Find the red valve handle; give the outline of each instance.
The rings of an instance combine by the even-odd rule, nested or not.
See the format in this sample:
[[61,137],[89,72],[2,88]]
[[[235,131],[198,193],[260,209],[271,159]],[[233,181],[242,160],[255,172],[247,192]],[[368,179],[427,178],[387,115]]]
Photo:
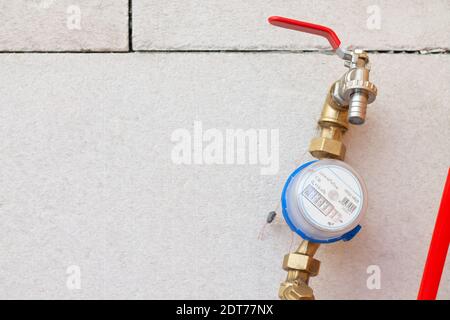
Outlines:
[[270,24],[280,27],[293,30],[299,31],[321,36],[327,39],[334,50],[339,49],[341,42],[335,32],[331,29],[327,27],[310,23],[277,16],[271,16],[268,20]]

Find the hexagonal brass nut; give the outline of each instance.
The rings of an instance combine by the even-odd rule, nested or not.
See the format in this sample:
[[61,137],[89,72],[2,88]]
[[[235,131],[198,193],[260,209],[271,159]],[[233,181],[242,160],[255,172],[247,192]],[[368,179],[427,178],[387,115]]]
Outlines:
[[287,271],[292,269],[306,272],[312,276],[316,276],[318,274],[320,267],[320,261],[306,255],[292,253],[285,256],[283,262],[283,269]]
[[319,159],[328,158],[332,158],[336,159],[343,160],[345,156],[346,148],[344,144],[340,141],[330,139],[322,137],[319,137],[312,140],[310,145],[309,150],[312,156]]
[[313,292],[313,291],[309,286],[302,282],[297,283],[286,283],[286,282],[281,285],[279,292],[279,295],[280,299],[285,300],[314,300],[315,298]]

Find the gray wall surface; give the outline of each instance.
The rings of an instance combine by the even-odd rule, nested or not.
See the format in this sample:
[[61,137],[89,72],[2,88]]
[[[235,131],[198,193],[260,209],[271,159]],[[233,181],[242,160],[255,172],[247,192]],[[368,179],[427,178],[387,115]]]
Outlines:
[[[318,299],[412,299],[416,297],[450,160],[450,111],[449,1],[357,1],[293,1],[163,1],[149,0],[107,1],[0,0],[0,209],[0,298],[66,299],[171,299],[274,299],[286,273],[281,268],[282,257],[300,241],[283,222],[264,226],[267,212],[276,209],[285,179],[298,166],[311,158],[307,152],[328,87],[345,71],[342,61],[326,50],[326,40],[269,26],[266,21],[268,15],[282,15],[333,26],[346,44],[371,50],[372,79],[379,89],[377,101],[369,106],[367,124],[351,128],[345,139],[348,148],[346,161],[364,176],[369,192],[369,208],[360,234],[351,242],[320,246],[317,256],[322,262],[320,275],[310,282]],[[280,140],[265,143],[274,158],[268,163],[234,163],[196,164],[195,154],[191,164],[179,164],[174,157],[177,132],[187,133],[194,140],[197,127],[224,136],[227,130],[251,130],[261,133],[275,132]],[[368,289],[369,267],[380,267],[381,289]],[[450,298],[450,262],[444,271],[439,298]]]

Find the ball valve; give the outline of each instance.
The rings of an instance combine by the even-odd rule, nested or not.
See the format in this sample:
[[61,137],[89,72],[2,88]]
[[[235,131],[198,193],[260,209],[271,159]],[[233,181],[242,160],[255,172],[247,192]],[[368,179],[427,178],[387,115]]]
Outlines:
[[367,105],[371,103],[375,100],[377,93],[377,88],[369,80],[370,65],[368,55],[364,51],[360,50],[349,51],[344,48],[335,32],[331,29],[327,27],[310,23],[277,16],[273,16],[269,18],[269,23],[276,26],[321,36],[326,38],[337,55],[345,61],[345,64],[350,70],[334,85],[332,94],[333,98],[340,107],[347,107],[349,111],[348,116],[348,121],[353,124],[358,125],[363,124],[365,120]]
[[333,83],[328,92],[319,121],[320,136],[312,139],[309,149],[312,156],[318,159],[307,163],[295,170],[288,178],[282,192],[281,201],[284,219],[292,230],[304,239],[296,251],[285,256],[282,267],[288,272],[287,279],[280,286],[279,295],[281,299],[295,300],[304,299],[314,299],[313,291],[309,286],[309,278],[318,274],[320,262],[313,257],[320,244],[351,240],[361,229],[359,223],[367,208],[367,191],[362,177],[350,166],[344,162],[346,148],[342,140],[350,124],[361,125],[365,122],[367,106],[374,101],[377,95],[377,87],[369,81],[370,65],[367,53],[361,50],[346,50],[334,31],[327,27],[277,16],[269,17],[269,23],[276,26],[321,36],[327,39],[338,57],[342,58],[348,70],[340,79]]

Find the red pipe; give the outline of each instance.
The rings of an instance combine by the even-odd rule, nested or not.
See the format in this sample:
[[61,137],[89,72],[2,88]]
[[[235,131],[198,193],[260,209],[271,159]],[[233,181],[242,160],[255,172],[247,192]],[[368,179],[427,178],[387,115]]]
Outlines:
[[437,295],[442,274],[450,242],[450,168],[449,171],[447,181],[444,190],[431,242],[418,296],[417,300],[435,300]]

